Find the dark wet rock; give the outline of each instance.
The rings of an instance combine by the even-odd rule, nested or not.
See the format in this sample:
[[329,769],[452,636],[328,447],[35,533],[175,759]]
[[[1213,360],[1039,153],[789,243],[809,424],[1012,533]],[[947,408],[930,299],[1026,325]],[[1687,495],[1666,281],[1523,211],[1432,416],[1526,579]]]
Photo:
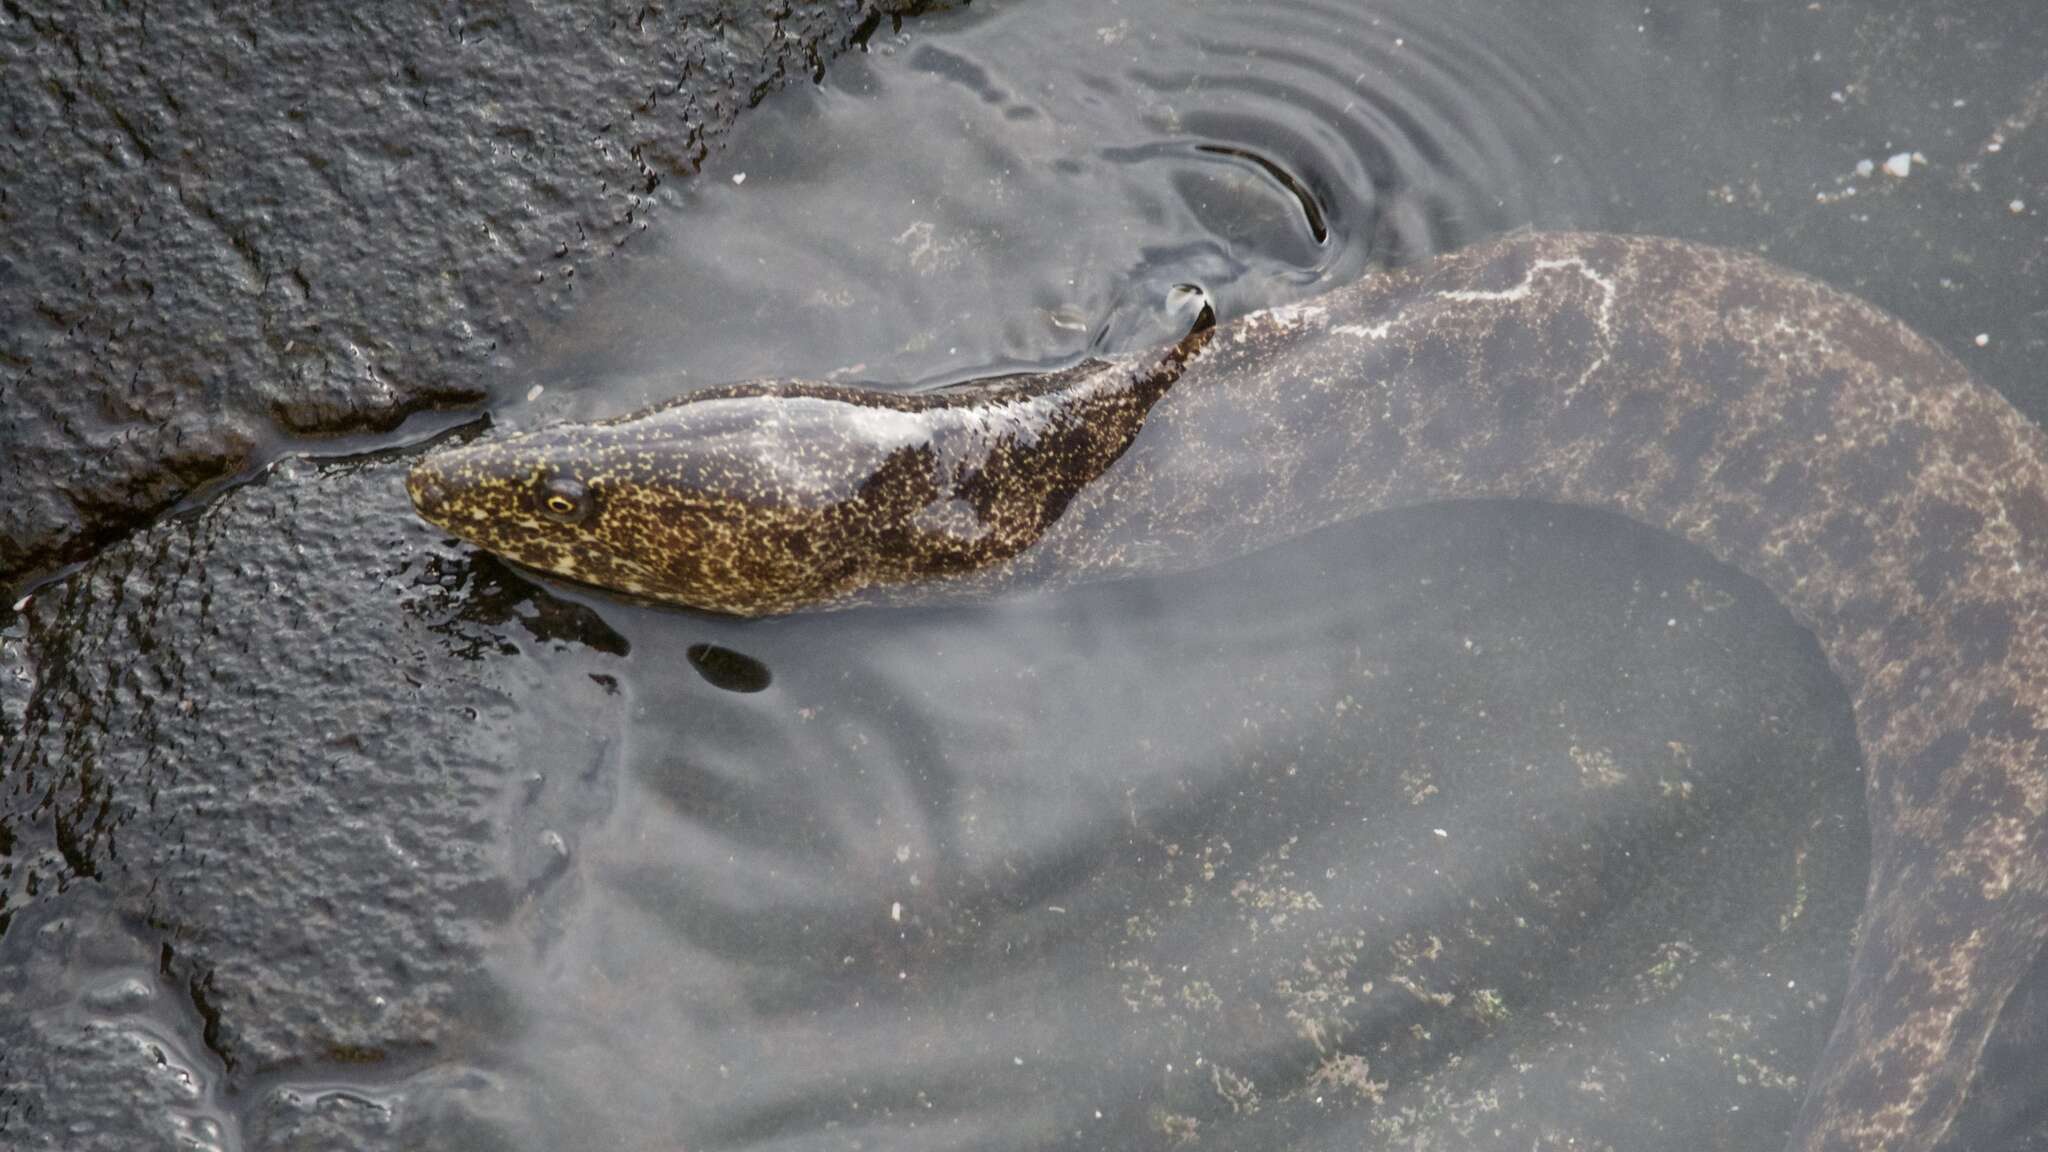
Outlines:
[[275,1095],[266,1101],[268,1113],[245,1134],[248,1147],[260,1149],[291,1149],[295,1152],[355,1152],[366,1147],[391,1147],[397,1126],[391,1112],[350,1092],[323,1097],[285,1096]]
[[[432,1050],[455,1050],[498,1017],[477,970],[483,936],[558,872],[559,849],[521,821],[553,764],[587,768],[592,743],[582,726],[616,706],[601,674],[617,657],[557,638],[576,611],[528,612],[496,582],[495,569],[451,563],[452,552],[410,517],[394,463],[325,468],[289,464],[195,516],[167,521],[120,542],[30,603],[6,628],[5,751],[0,756],[0,876],[14,926],[0,938],[0,966],[33,968],[47,917],[76,903],[46,898],[69,889],[109,903],[144,943],[154,985],[192,1020],[192,1045],[220,1080],[311,1062],[378,1074]],[[62,1064],[71,1080],[0,1076],[0,1131],[24,1139],[99,1097],[69,1093],[106,1054],[74,1036],[36,1058]],[[517,668],[544,669],[552,651],[572,651],[601,678],[568,677],[580,690],[542,692]],[[514,712],[562,735],[522,729],[516,754],[498,735]]]
[[204,483],[239,471],[281,436],[393,428],[409,413],[483,397],[492,365],[517,352],[531,325],[574,301],[578,273],[620,249],[645,225],[662,182],[688,175],[740,110],[787,80],[813,76],[829,56],[919,0],[822,0],[769,4],[714,0],[609,8],[528,1],[502,5],[307,8],[286,22],[238,9],[185,4],[128,9],[12,0],[0,9],[0,589],[135,525]]
[[141,1133],[158,1133],[164,1146],[206,1147],[218,1130],[204,1100],[213,1070],[200,1042],[200,1022],[171,985],[157,978],[149,944],[105,917],[105,892],[86,889],[64,909],[23,927],[8,944],[8,978],[0,984],[0,1143],[11,1149],[62,1149],[68,1152],[118,1152],[136,1147]]
[[[25,724],[32,695],[32,675],[25,643],[26,628],[0,608],[0,765],[7,761],[7,750],[16,747]],[[29,876],[52,871],[59,866],[54,853],[39,863],[28,858],[34,849],[19,843],[9,821],[0,818],[0,939],[7,933]]]

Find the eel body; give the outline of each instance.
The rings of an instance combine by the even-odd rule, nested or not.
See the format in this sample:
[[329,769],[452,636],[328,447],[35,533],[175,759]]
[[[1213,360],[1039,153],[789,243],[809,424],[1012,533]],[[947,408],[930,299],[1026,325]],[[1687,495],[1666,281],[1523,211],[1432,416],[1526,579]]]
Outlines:
[[1526,499],[1602,507],[1679,535],[1766,584],[1814,634],[1850,693],[1865,764],[1874,861],[1846,998],[1792,1136],[1793,1149],[1925,1152],[1951,1127],[2002,1005],[2035,961],[2048,926],[2048,437],[1939,349],[1869,304],[1747,255],[1657,238],[1525,233],[1199,332],[1165,355],[1096,361],[1068,371],[911,396],[788,381],[717,389],[634,418],[482,442],[427,456],[409,478],[415,504],[433,523],[533,568],[655,598],[738,614],[993,595],[1009,589],[1199,566],[1376,510],[1452,499]]

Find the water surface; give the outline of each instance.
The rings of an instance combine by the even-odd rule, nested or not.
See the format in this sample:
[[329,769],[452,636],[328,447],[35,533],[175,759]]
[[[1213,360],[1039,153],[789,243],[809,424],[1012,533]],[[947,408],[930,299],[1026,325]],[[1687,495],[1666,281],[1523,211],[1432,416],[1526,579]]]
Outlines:
[[[1774,1146],[1796,1107],[1831,1021],[1868,848],[1843,698],[1806,637],[1755,587],[1684,548],[1600,516],[1489,507],[1426,511],[1353,526],[1206,573],[979,608],[730,624],[570,591],[630,644],[602,766],[549,778],[533,803],[565,845],[565,869],[508,934],[495,973],[523,1023],[481,1062],[504,1087],[491,1104],[445,1101],[425,1130],[536,1147],[1283,1147]],[[1912,180],[1856,173],[1866,141],[1843,110],[1877,81],[1842,61],[1842,17],[1756,14],[1745,7],[1137,2],[989,5],[878,37],[816,87],[778,95],[678,198],[682,212],[617,261],[541,360],[505,382],[509,425],[612,414],[730,378],[803,375],[911,389],[1170,341],[1201,299],[1229,318],[1517,227],[1652,230],[1758,245],[1820,273],[1855,255],[1798,245],[1830,207],[1897,200]]]
[[[1832,1023],[1869,848],[1848,706],[1811,641],[1758,587],[1675,542],[1602,515],[1486,504],[1380,516],[1207,571],[977,607],[735,622],[632,604],[469,560],[447,656],[522,688],[470,729],[477,758],[514,767],[497,822],[515,907],[502,918],[475,1015],[437,1050],[266,1071],[234,1095],[185,1037],[205,1023],[147,1010],[148,948],[96,943],[92,963],[47,968],[52,1027],[97,1020],[121,1038],[166,1033],[195,1143],[262,1144],[246,1114],[347,1112],[395,1146],[453,1148],[1775,1147]],[[1515,228],[1612,228],[1746,244],[1891,306],[2039,418],[2042,290],[2026,270],[2042,234],[2013,145],[1987,150],[2032,80],[2020,5],[1959,30],[1898,6],[1281,0],[990,3],[880,31],[822,81],[773,94],[592,282],[541,358],[505,376],[492,416],[510,428],[617,413],[731,378],[804,375],[911,389],[1170,341],[1202,300],[1227,319]],[[1999,1041],[2005,1100],[2026,1099],[2041,1049],[2022,1032]],[[1989,1106],[1969,1131],[1993,1147],[2027,1120]],[[1925,154],[1899,179],[1878,167],[1899,150]]]

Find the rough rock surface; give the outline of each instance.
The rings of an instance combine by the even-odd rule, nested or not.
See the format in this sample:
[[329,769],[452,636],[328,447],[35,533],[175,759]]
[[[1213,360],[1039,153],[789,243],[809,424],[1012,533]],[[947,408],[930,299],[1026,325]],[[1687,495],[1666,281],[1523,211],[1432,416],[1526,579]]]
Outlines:
[[492,358],[515,353],[528,326],[574,299],[576,275],[644,229],[654,188],[691,171],[739,111],[789,78],[813,76],[830,56],[917,0],[689,0],[669,5],[579,6],[533,0],[445,6],[311,6],[285,22],[253,10],[196,3],[123,7],[8,0],[0,9],[0,471],[0,589],[11,586],[161,512],[199,485],[240,471],[282,438],[392,428],[411,412],[482,397]]
[[[497,1018],[477,978],[482,935],[554,874],[548,843],[525,835],[508,859],[501,845],[528,781],[506,764],[589,759],[582,728],[614,706],[603,683],[577,676],[582,692],[543,691],[530,678],[551,664],[549,637],[577,636],[572,655],[600,676],[623,644],[578,615],[528,609],[502,594],[492,568],[448,564],[452,552],[408,516],[395,467],[383,462],[324,469],[289,464],[195,517],[172,519],[115,544],[52,594],[38,597],[4,634],[11,661],[34,652],[34,690],[8,676],[0,793],[0,919],[12,919],[8,952],[28,974],[55,973],[0,995],[0,1048],[19,1069],[0,1068],[0,1131],[12,1140],[66,1129],[80,1118],[133,1138],[108,1094],[89,1090],[92,1068],[131,1069],[140,1046],[74,1035],[51,992],[66,972],[130,968],[137,999],[185,999],[187,1061],[215,1080],[309,1061],[387,1066],[427,1047],[460,1051],[465,1036]],[[68,942],[106,900],[135,939],[90,949]],[[532,728],[507,720],[559,708],[579,719]],[[535,660],[498,660],[520,650],[507,636],[531,639]],[[522,746],[514,755],[496,734],[517,727]],[[71,902],[35,899],[76,885]],[[562,733],[561,748],[545,749],[546,730]]]

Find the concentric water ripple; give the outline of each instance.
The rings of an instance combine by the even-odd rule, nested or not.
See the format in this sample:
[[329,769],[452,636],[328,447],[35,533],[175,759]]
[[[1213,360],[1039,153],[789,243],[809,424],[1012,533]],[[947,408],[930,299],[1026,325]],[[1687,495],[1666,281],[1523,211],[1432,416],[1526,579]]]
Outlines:
[[766,374],[835,375],[906,387],[936,383],[997,366],[1037,365],[1171,340],[1188,321],[1173,289],[1197,288],[1226,318],[1517,226],[1585,224],[1592,200],[1583,166],[1593,107],[1542,33],[1498,12],[1477,16],[1458,4],[1208,3],[1141,0],[996,6],[874,42],[872,53],[839,64],[821,89],[785,92],[756,113],[744,143],[713,156],[657,247],[625,252],[632,271],[609,277],[561,338],[557,357],[507,388],[568,385],[573,399],[519,420],[616,411],[720,380]]

